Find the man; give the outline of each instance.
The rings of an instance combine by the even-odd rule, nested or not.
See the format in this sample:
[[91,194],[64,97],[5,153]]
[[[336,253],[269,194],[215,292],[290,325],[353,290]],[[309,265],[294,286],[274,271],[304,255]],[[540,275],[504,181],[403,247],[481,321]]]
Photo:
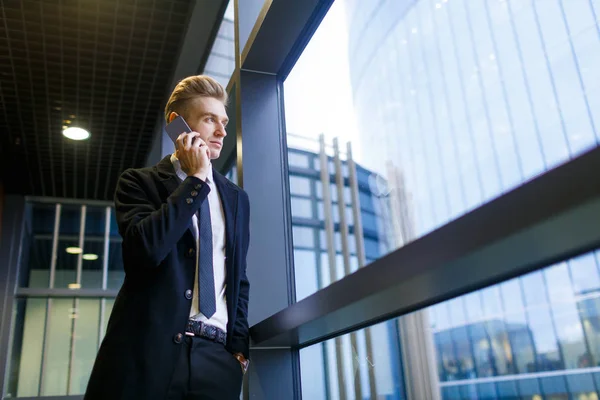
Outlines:
[[228,120],[226,110],[227,94],[219,83],[206,76],[192,76],[181,81],[174,90],[166,106],[165,116],[168,123],[181,114],[193,132],[181,134],[177,139],[175,152],[150,168],[126,170],[120,178],[115,195],[116,215],[122,242],[125,279],[114,305],[105,336],[97,357],[85,396],[86,400],[151,399],[205,399],[226,400],[239,398],[243,376],[248,365],[249,339],[247,316],[249,285],[246,275],[246,260],[249,238],[249,203],[247,194],[211,168],[211,160],[219,157]]

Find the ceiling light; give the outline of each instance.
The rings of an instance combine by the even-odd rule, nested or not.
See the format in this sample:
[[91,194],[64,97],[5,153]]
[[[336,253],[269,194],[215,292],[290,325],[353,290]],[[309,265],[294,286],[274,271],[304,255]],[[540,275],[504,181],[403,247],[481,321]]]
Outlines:
[[98,255],[97,254],[93,254],[89,253],[91,254],[84,254],[82,257],[84,260],[93,261],[98,259]]
[[66,252],[70,254],[80,254],[82,253],[82,249],[78,247],[68,247],[67,249],[66,247]]
[[81,284],[77,283],[70,283],[69,285],[68,283],[68,288],[71,289],[79,289],[81,288]]
[[63,135],[68,138],[74,140],[84,140],[89,139],[90,135],[89,131],[86,130],[81,128],[75,127],[70,127],[63,130]]

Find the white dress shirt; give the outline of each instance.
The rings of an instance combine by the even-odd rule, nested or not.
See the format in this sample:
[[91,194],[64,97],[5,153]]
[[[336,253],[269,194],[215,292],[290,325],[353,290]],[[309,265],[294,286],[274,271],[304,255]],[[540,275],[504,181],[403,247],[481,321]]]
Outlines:
[[[198,257],[196,257],[196,268],[193,293],[192,304],[190,312],[190,319],[198,320],[221,329],[226,332],[228,317],[225,289],[226,291],[225,242],[225,220],[224,213],[218,190],[214,182],[212,164],[206,182],[210,188],[208,196],[211,218],[213,253],[213,260],[214,280],[216,300],[216,313],[208,320],[199,310],[198,297]],[[181,170],[180,162],[174,154],[172,154],[171,161],[177,175],[183,182],[187,177],[186,173]],[[199,248],[199,240],[198,219],[197,214],[194,214],[192,232],[196,240],[196,254],[198,254]]]

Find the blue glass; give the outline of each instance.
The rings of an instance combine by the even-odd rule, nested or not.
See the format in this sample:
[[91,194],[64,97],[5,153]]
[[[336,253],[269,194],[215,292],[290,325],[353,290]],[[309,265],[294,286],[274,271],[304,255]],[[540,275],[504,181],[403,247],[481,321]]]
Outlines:
[[464,326],[451,329],[451,336],[454,343],[456,354],[456,359],[458,370],[458,377],[461,379],[472,379],[477,376],[471,347],[471,341],[469,336],[467,327]]
[[566,380],[564,376],[559,376],[557,377],[546,377],[540,378],[541,385],[544,393],[547,396],[566,395],[568,400],[568,390],[566,384]]
[[309,178],[300,176],[290,176],[290,192],[293,194],[309,196],[311,193],[311,182]]
[[525,396],[542,396],[542,391],[540,387],[539,380],[536,378],[532,379],[523,379],[517,381],[517,386],[521,397],[530,398]]
[[515,381],[501,381],[496,383],[496,385],[498,396],[498,400],[520,400],[520,398],[516,383]]
[[528,373],[536,371],[536,351],[533,332],[528,324],[525,314],[514,314],[506,318],[506,329],[508,336],[511,352],[506,356],[513,356],[512,364],[518,373]]
[[308,199],[300,198],[296,197],[292,197],[291,202],[292,212],[295,217],[309,218],[313,218],[312,201]]
[[[285,95],[294,99],[295,109],[286,110],[286,114],[305,113],[325,98],[328,120],[319,122],[316,115],[311,117],[327,136],[351,141],[358,179],[365,248],[368,263],[418,238],[511,189],[598,144],[600,109],[600,30],[598,26],[599,0],[499,1],[431,0],[366,2],[355,0],[336,0],[330,10],[286,82],[288,88],[302,87],[297,93],[286,88]],[[485,398],[543,400],[564,398],[563,389],[540,383],[549,371],[560,380],[582,368],[600,366],[600,274],[597,257],[588,254],[428,308],[428,312],[443,398],[470,399]],[[310,186],[321,200],[320,175],[302,176],[292,170],[290,187],[310,202]],[[330,283],[326,254],[320,251],[321,270],[314,274],[297,274],[297,279],[319,280],[323,286]],[[354,136],[346,137],[327,122],[331,120],[356,121]],[[336,226],[335,245],[336,253],[335,280],[344,277],[340,235]],[[311,244],[327,249],[323,230],[314,244],[307,237],[295,243],[296,250],[308,250]],[[318,154],[308,149],[289,149],[312,159],[309,167],[318,172]],[[293,217],[309,217],[308,202],[303,208],[293,201]],[[339,223],[335,182],[331,181],[333,219]],[[346,101],[350,92],[353,107],[342,112],[332,105]],[[348,68],[331,68],[341,57],[348,60]],[[303,293],[319,284],[296,282]],[[311,132],[288,126],[290,133],[311,136]],[[343,201],[350,207],[351,199],[346,182]],[[323,205],[318,203],[317,221],[324,221]],[[335,31],[349,40],[330,41]],[[388,358],[401,360],[399,348]],[[313,180],[295,187],[298,178]],[[310,263],[300,254],[296,263]],[[588,385],[575,392],[587,395]],[[332,160],[327,160],[330,174],[334,172]],[[329,376],[327,381],[336,386],[335,376]],[[365,369],[356,374],[365,381]],[[351,240],[357,234],[350,224]],[[362,357],[363,348],[360,344],[357,357]],[[316,96],[305,98],[307,89]],[[391,377],[383,386],[392,386]]]
[[574,294],[587,294],[600,290],[600,276],[598,270],[598,264],[594,253],[590,253],[573,259],[569,261],[570,270],[573,281],[573,288]]
[[491,349],[490,341],[485,328],[485,322],[470,324],[468,327],[471,344],[477,370],[477,377],[485,377],[494,376],[494,361]]
[[498,399],[496,387],[494,383],[482,383],[477,385],[478,395],[479,399],[482,400],[496,400]]
[[513,359],[513,354],[508,333],[506,327],[504,320],[500,319],[486,322],[486,330],[490,343],[490,352],[493,363],[493,371],[495,376],[512,374],[516,373],[516,370]]
[[596,393],[596,388],[593,377],[592,373],[582,373],[580,374],[575,374],[566,376],[568,391],[575,396],[579,394],[583,394]]

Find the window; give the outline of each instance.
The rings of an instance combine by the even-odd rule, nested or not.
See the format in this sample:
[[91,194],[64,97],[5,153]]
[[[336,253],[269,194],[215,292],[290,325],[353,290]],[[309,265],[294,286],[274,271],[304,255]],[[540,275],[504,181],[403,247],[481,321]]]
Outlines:
[[[115,291],[121,287],[124,277],[121,253],[121,239],[117,230],[114,210],[109,206],[95,206],[70,203],[49,204],[45,203],[29,203],[27,207],[25,231],[22,241],[23,255],[20,267],[20,287],[35,289],[33,294],[18,295],[14,311],[14,327],[7,393],[8,397],[27,397],[73,395],[83,394],[114,303]],[[72,297],[54,297],[53,289],[67,289],[73,292]],[[104,297],[90,297],[85,291],[96,289],[108,291]]]
[[[285,117],[291,166],[300,163],[294,153],[314,154],[313,176],[304,162],[302,176],[290,166],[290,191],[316,203],[321,230],[314,251],[322,253],[318,264],[307,253],[296,254],[296,264],[305,263],[312,272],[296,275],[296,285],[305,296],[355,270],[344,261],[354,259],[361,267],[419,238],[512,189],[600,144],[600,45],[598,7],[587,1],[554,0],[550,2],[437,0],[363,2],[355,0],[335,0],[284,83]],[[443,399],[538,399],[597,398],[600,345],[599,300],[600,260],[596,251],[417,312],[432,342],[437,370],[436,381]],[[400,365],[407,347],[417,346],[401,335],[404,317],[381,325],[397,327],[387,331],[372,326],[370,340],[363,331],[304,349],[301,353],[302,374],[316,384],[305,385],[305,398],[373,398],[374,391],[383,398],[404,399],[400,381],[411,374]],[[375,367],[375,382],[366,353],[371,339],[378,344],[399,341]],[[306,250],[307,237],[294,229],[294,246]],[[328,248],[324,229],[329,223],[335,231],[333,249]],[[320,177],[321,159],[327,162],[329,177]],[[345,203],[349,210],[340,214],[337,202]],[[299,217],[305,208],[293,207],[292,214]],[[328,259],[336,259],[335,267],[330,268]],[[356,259],[362,249],[366,260]]]
[[230,79],[235,69],[235,45],[234,12],[234,1],[230,0],[227,7],[205,66],[203,73],[212,77],[218,81],[226,89]]

